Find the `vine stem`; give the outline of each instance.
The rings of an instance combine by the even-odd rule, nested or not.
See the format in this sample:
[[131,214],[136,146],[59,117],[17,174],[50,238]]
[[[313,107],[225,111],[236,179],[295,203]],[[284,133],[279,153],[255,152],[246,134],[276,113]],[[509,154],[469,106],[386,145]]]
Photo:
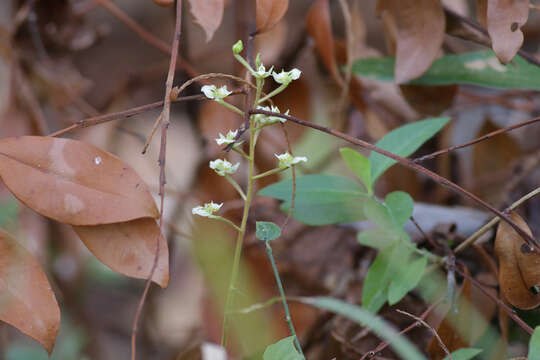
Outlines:
[[471,199],[477,203],[495,214],[509,224],[524,240],[528,244],[530,248],[540,252],[540,246],[533,237],[528,234],[511,219],[510,217],[484,201],[472,193],[464,189],[451,181],[416,163],[412,159],[405,158],[378,147],[370,143],[330,128],[309,122],[289,115],[257,109],[253,109],[248,113],[253,114],[263,114],[269,116],[281,117],[297,124],[315,129],[342,139],[359,146],[381,154],[392,159],[401,164],[429,177],[438,183],[446,186],[454,191]]
[[136,360],[136,337],[138,328],[138,324],[141,313],[150,288],[151,282],[158,264],[160,248],[160,237],[162,236],[163,226],[164,199],[165,193],[164,188],[166,183],[165,172],[166,148],[167,131],[170,121],[171,94],[178,53],[181,30],[182,0],[177,0],[176,7],[176,17],[170,61],[165,88],[164,102],[162,114],[163,114],[162,132],[159,158],[160,174],[160,209],[159,224],[160,232],[157,241],[156,250],[152,267],[149,275],[146,281],[145,287],[137,308],[133,324],[131,338],[131,359]]
[[269,241],[265,241],[266,248],[267,254],[271,263],[275,279],[279,290],[280,296],[285,314],[285,318],[288,325],[291,333],[294,338],[294,342],[297,349],[303,358],[304,355],[300,344],[293,324],[285,294],[284,290],[279,274],[272,251]]

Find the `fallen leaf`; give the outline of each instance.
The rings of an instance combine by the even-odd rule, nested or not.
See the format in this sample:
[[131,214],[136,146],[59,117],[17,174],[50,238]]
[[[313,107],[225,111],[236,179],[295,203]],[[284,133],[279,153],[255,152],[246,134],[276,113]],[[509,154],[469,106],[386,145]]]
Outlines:
[[53,292],[45,274],[40,265],[29,252],[6,233],[0,229],[0,319],[36,340],[51,354],[60,325],[60,311]]
[[529,9],[529,0],[487,0],[487,29],[492,42],[492,47],[494,51],[501,63],[506,64],[510,62],[520,48],[523,43],[524,37],[521,28],[527,21]]
[[404,83],[419,76],[425,72],[439,53],[443,41],[445,25],[445,16],[439,0],[379,0],[377,4],[377,13],[381,15],[385,21],[394,23],[397,30],[397,43],[395,77],[397,83]]
[[487,4],[488,0],[477,0],[475,1],[476,11],[476,17],[480,25],[484,26],[482,27],[487,27]]
[[169,280],[169,256],[167,243],[154,219],[150,218],[144,218],[125,222],[95,226],[72,226],[76,233],[89,250],[102,262],[116,272],[135,278],[144,279],[148,278],[153,265],[156,251],[157,240],[159,237],[159,254],[158,263],[152,280],[163,288],[167,287]]
[[96,147],[80,141],[59,138],[25,136],[0,139],[0,176],[11,192],[26,205],[42,215],[64,223],[75,225],[95,225],[127,221],[145,217],[158,217],[159,213],[153,199],[144,183],[131,167],[115,156]]
[[165,7],[170,7],[174,5],[175,1],[173,0],[153,0],[155,4]]
[[452,106],[455,97],[458,89],[457,85],[426,86],[418,85],[399,85],[402,94],[411,107],[415,109],[420,114],[424,116],[437,116]]
[[224,9],[224,0],[190,0],[191,12],[198,24],[202,27],[205,32],[207,42],[211,40],[215,32],[220,25],[222,21]]
[[256,15],[257,33],[262,33],[267,31],[271,29],[282,19],[286,12],[288,8],[289,4],[289,0],[256,0]]
[[[498,227],[495,242],[495,252],[499,261],[499,286],[504,296],[509,303],[518,308],[526,310],[536,308],[540,303],[540,294],[533,293],[530,289],[533,286],[540,285],[540,258],[537,252],[528,252],[528,247],[520,235],[509,225],[505,222],[501,222]],[[531,235],[531,231],[525,222],[517,214],[512,212],[511,217],[524,231]]]

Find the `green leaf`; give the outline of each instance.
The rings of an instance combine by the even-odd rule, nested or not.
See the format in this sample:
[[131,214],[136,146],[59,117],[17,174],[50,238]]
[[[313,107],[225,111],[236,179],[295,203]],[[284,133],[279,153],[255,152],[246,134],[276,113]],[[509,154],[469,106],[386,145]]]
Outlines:
[[393,349],[402,359],[413,360],[425,360],[425,358],[406,337],[402,336],[397,331],[381,318],[362,308],[339,300],[325,297],[316,297],[312,298],[303,298],[301,301],[307,304],[324,310],[331,311],[347,318],[369,329],[379,337],[388,342]]
[[276,343],[268,346],[265,351],[263,355],[263,360],[303,360],[304,358],[299,354],[294,345],[294,336],[291,336],[280,340]]
[[405,267],[405,271],[397,271],[389,286],[388,295],[388,301],[390,305],[393,305],[400,301],[406,294],[417,286],[421,279],[427,266],[427,257],[421,257]]
[[[299,221],[311,225],[324,225],[345,222],[350,222],[365,219],[363,212],[363,202],[367,195],[362,185],[346,177],[329,175],[308,175],[297,178],[295,204],[292,216]],[[271,185],[259,191],[259,195],[267,196],[285,201],[280,208],[285,212],[289,211],[292,192],[292,178]]]
[[281,236],[281,230],[279,226],[272,222],[256,221],[256,237],[261,240],[266,241],[271,241]]
[[[479,51],[453,55],[449,55],[436,59],[428,70],[421,76],[413,80],[408,84],[426,85],[470,84],[474,85],[506,89],[525,89],[540,90],[540,68],[528,62],[519,56],[515,56],[512,62],[506,66],[499,63],[493,51]],[[367,58],[356,61],[353,65],[353,73],[360,76],[372,78],[383,81],[394,81],[394,73],[395,59],[388,57],[380,58]]]
[[348,148],[341,148],[340,151],[342,157],[348,166],[359,178],[363,182],[366,187],[368,194],[372,194],[371,171],[371,166],[369,160],[365,156],[358,152],[352,149]]
[[388,298],[388,288],[392,279],[396,277],[398,272],[402,271],[412,250],[407,245],[404,240],[400,239],[389,246],[380,251],[375,260],[370,267],[364,281],[362,293],[362,301],[363,307],[372,312],[377,313]]
[[5,227],[9,223],[16,220],[19,210],[19,204],[15,197],[10,197],[0,202],[0,227]]
[[368,198],[364,203],[364,213],[367,218],[376,224],[379,228],[384,229],[388,231],[392,231],[396,229],[394,222],[390,213],[390,211],[385,203],[382,203],[373,198]]
[[401,191],[396,191],[386,195],[385,202],[390,211],[394,222],[397,227],[402,228],[412,215],[413,211],[414,204],[413,200],[409,194],[405,192]]
[[[436,118],[432,118],[407,124],[396,129],[388,133],[374,145],[378,147],[386,150],[400,156],[405,157],[409,156],[419,148],[423,144],[439,131],[450,119],[449,117],[440,117]],[[372,184],[374,184],[378,177],[391,166],[396,163],[396,161],[378,153],[372,151],[369,157],[371,168]]]
[[382,249],[389,245],[400,237],[394,232],[388,231],[381,229],[371,229],[364,231],[358,233],[357,238],[358,242],[362,245],[378,249]]
[[[468,360],[473,358],[477,355],[481,353],[483,351],[482,349],[472,348],[461,348],[451,353],[453,359],[456,360]],[[448,356],[444,358],[444,360],[448,360],[450,359]],[[529,357],[530,360],[533,360],[534,358]]]
[[530,339],[529,346],[528,359],[533,360],[539,360],[540,358],[540,326],[537,326],[534,330],[533,334]]

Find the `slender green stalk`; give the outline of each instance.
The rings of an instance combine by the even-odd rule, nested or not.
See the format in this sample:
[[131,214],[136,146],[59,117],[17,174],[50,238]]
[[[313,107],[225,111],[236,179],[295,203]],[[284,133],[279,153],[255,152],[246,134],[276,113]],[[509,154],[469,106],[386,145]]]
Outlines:
[[225,177],[228,182],[235,188],[244,201],[246,200],[246,196],[245,194],[238,183],[231,177],[231,176],[227,175]]
[[238,54],[234,54],[235,59],[241,63],[245,68],[253,74],[254,72],[254,71],[247,61]]
[[271,98],[276,95],[283,91],[289,85],[287,84],[281,84],[280,86],[265,96],[257,102],[256,103],[257,105],[263,103]]
[[281,172],[289,168],[285,167],[286,168],[279,168],[279,167],[267,171],[263,173],[257,175],[252,178],[255,180],[271,175]]
[[225,100],[219,99],[217,100],[215,100],[215,101],[232,111],[242,116],[244,116],[244,112],[235,106],[224,101]]
[[289,310],[288,305],[284,291],[283,287],[275,261],[269,241],[266,241],[265,243],[268,256],[270,260],[275,278],[279,291],[281,299],[285,314],[285,317],[290,330],[292,336],[294,336],[294,342],[297,349],[302,356],[304,355],[297,336],[292,320]]
[[249,157],[243,150],[236,146],[236,143],[235,146],[232,147],[232,150],[236,152],[241,155],[244,159],[249,160]]
[[242,230],[235,224],[232,221],[221,216],[209,216],[209,218],[210,218],[224,222],[230,225],[234,228],[239,232]]

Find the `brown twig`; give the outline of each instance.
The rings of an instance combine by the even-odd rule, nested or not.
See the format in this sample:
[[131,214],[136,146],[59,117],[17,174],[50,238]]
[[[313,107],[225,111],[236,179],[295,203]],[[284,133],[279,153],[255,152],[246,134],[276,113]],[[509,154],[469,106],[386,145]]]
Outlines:
[[442,154],[445,154],[455,150],[467,147],[488,139],[497,135],[499,135],[521,127],[529,125],[540,121],[540,116],[520,123],[493,131],[480,137],[466,143],[440,150],[424,156],[417,158],[413,159],[414,162],[421,162],[426,160],[431,159]]
[[[504,311],[525,331],[529,334],[532,335],[534,331],[530,326],[526,323],[507,305],[488,291],[475,279],[457,267],[454,269],[462,276],[468,280],[492,300]],[[460,262],[463,267],[465,265]]]
[[439,343],[439,344],[450,360],[454,360],[449,350],[440,337],[436,330],[421,318],[402,310],[397,309],[396,311],[411,318],[416,320],[417,322],[425,327],[430,330],[433,334]]
[[440,184],[448,187],[457,193],[466,196],[485,208],[492,212],[512,226],[530,247],[540,252],[540,245],[537,244],[535,239],[518,226],[508,215],[501,212],[472,193],[464,189],[458,185],[426,168],[414,162],[413,160],[399,156],[365,141],[356,138],[324,126],[305,121],[289,115],[262,110],[256,109],[250,111],[251,114],[263,114],[269,116],[275,116],[283,118],[303,126],[309,127],[334,136],[360,146],[369,150],[374,151],[392,159],[404,166],[408,167],[420,173],[429,177],[436,182]]
[[181,30],[182,0],[177,0],[176,7],[176,17],[170,62],[165,88],[165,94],[163,104],[163,114],[161,144],[159,157],[160,175],[160,189],[159,193],[160,197],[160,214],[159,221],[160,233],[157,239],[156,251],[151,271],[147,279],[145,287],[139,303],[137,309],[133,325],[131,339],[131,359],[136,360],[136,337],[138,325],[138,321],[140,316],[151,284],[152,278],[157,267],[160,249],[160,237],[163,230],[163,221],[164,201],[165,193],[164,189],[166,182],[165,172],[166,156],[166,148],[167,132],[170,122],[170,116],[171,94],[173,84],[178,52]]
[[435,248],[439,248],[441,246],[440,245],[436,243],[434,239],[422,229],[413,216],[411,215],[410,219],[411,221],[415,226],[424,238]]

